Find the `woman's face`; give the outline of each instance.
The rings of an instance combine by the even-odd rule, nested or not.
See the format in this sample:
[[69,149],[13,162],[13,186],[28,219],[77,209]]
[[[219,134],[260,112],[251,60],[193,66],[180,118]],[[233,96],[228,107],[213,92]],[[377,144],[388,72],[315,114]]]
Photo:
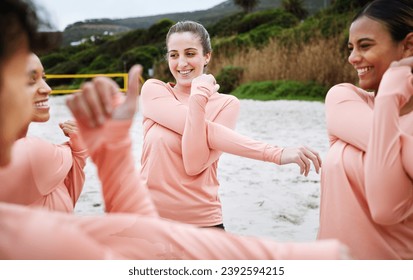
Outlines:
[[403,47],[402,43],[395,42],[391,37],[391,35],[386,27],[381,23],[364,16],[363,16],[352,23],[350,27],[349,41],[348,46],[350,53],[348,60],[358,73],[360,87],[366,90],[372,90],[377,91],[381,80],[384,73],[387,69],[392,61],[400,60],[403,56]]
[[15,140],[19,138],[23,130],[27,128],[32,116],[33,108],[32,102],[33,94],[29,86],[29,79],[27,70],[29,54],[26,44],[22,44],[25,45],[15,52],[4,61],[0,67],[1,86],[0,91],[0,166],[7,165],[10,159],[11,148]]
[[34,95],[33,99],[34,113],[33,111],[32,122],[45,122],[49,120],[50,116],[48,99],[51,92],[51,88],[48,85],[45,80],[45,76],[44,69],[39,58],[35,54],[31,54],[29,58],[28,66],[29,72],[29,86]]
[[193,79],[203,74],[204,67],[209,61],[211,54],[209,53],[203,56],[203,49],[199,37],[190,32],[184,32],[180,33],[173,33],[169,38],[167,45],[168,53],[167,53],[169,68],[176,81],[177,86],[190,87]]

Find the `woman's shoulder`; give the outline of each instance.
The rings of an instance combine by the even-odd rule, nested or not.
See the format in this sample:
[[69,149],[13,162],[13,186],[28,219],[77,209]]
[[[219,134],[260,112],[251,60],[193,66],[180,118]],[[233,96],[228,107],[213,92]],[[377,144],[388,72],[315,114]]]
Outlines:
[[166,83],[162,81],[157,79],[152,78],[145,81],[142,87],[142,91],[144,91],[146,89],[154,87],[167,87],[167,83]]
[[326,100],[325,98],[326,103],[333,102],[339,102],[347,100],[361,99],[366,102],[370,102],[368,101],[374,98],[374,94],[371,92],[366,91],[350,83],[342,83],[332,86],[328,92],[327,91]]
[[337,84],[330,88],[330,89],[327,94],[333,94],[339,92],[348,91],[352,91],[354,92],[361,88],[359,88],[356,86],[350,83],[339,83],[341,84]]
[[238,98],[235,96],[230,94],[226,94],[221,93],[213,95],[213,97],[223,101],[229,102],[233,102],[238,103],[240,102]]
[[141,95],[145,96],[145,95],[162,92],[164,90],[171,92],[173,92],[173,89],[170,83],[166,83],[160,80],[151,78],[153,79],[148,79],[143,85],[141,91]]
[[217,102],[214,104],[220,104],[217,106],[224,107],[229,107],[227,106],[239,108],[240,106],[240,102],[238,98],[232,95],[228,94],[224,94],[218,93],[220,94],[215,94],[210,97],[210,99],[209,103]]

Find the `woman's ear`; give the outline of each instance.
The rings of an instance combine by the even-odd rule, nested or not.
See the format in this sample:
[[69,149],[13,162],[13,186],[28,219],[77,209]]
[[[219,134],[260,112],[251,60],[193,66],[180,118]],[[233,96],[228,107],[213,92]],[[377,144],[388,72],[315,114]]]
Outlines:
[[413,32],[411,32],[407,34],[405,39],[404,40],[404,57],[408,57],[413,56]]
[[205,58],[205,62],[204,66],[206,67],[210,61],[212,55],[210,51],[209,53],[208,53],[204,56]]

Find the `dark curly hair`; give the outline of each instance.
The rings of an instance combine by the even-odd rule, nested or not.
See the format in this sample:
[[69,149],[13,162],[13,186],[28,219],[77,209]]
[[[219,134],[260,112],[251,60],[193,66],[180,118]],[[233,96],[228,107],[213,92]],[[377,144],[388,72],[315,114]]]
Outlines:
[[42,22],[38,18],[34,4],[29,0],[0,0],[0,63],[4,61],[11,54],[18,49],[23,40],[27,40],[29,49],[34,52],[39,52],[56,47],[57,44],[56,37],[50,36],[51,33],[44,33],[38,32],[39,26]]

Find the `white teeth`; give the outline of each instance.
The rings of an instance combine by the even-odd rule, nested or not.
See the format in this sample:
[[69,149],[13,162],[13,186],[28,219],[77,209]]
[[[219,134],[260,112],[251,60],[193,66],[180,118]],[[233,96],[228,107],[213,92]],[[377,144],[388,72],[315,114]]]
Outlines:
[[42,108],[49,107],[47,99],[46,101],[43,101],[34,103],[34,106],[37,108]]
[[184,75],[187,74],[188,74],[192,71],[190,70],[187,70],[183,71],[179,71],[179,73]]
[[358,74],[360,75],[365,73],[369,71],[372,67],[365,67],[357,69]]

